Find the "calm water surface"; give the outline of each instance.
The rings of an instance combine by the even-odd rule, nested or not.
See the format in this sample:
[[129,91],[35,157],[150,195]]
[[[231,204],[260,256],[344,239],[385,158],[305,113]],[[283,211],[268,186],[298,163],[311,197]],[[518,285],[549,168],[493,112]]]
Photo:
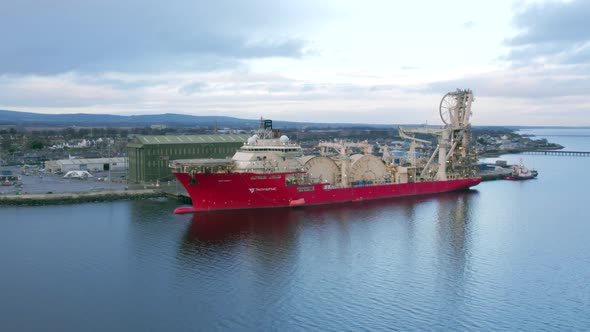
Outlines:
[[[469,191],[409,199],[399,199],[293,210],[289,209],[248,212],[226,212],[177,216],[172,214],[177,202],[158,200],[38,207],[0,207],[0,331],[163,330],[300,330],[354,331],[365,330],[536,330],[573,331],[590,330],[590,225],[588,196],[590,157],[512,156],[501,157],[513,163],[520,158],[540,171],[539,179],[521,182],[497,181],[483,183]],[[590,150],[587,138],[573,138],[577,150]],[[557,136],[549,139],[563,144]]]

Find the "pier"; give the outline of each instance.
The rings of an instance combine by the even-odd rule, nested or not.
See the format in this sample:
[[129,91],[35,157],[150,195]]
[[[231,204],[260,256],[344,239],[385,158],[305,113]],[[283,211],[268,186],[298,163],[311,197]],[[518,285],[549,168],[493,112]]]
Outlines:
[[525,154],[542,155],[563,156],[573,156],[590,157],[590,151],[573,151],[551,150],[538,150],[536,151],[527,151],[522,153]]

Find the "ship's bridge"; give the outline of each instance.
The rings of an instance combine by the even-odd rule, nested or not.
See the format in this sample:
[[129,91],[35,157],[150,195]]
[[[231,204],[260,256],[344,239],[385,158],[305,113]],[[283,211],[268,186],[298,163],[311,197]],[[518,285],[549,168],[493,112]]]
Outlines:
[[195,173],[202,173],[206,174],[217,173],[226,173],[230,172],[234,167],[233,162],[229,159],[185,159],[181,160],[175,160],[170,163],[169,166],[174,172]]
[[254,172],[259,173],[282,172],[294,172],[301,171],[302,166],[297,159],[303,155],[303,151],[299,145],[289,143],[288,136],[282,136],[278,139],[259,139],[257,135],[253,135],[236,153],[232,159],[234,162],[236,172]]

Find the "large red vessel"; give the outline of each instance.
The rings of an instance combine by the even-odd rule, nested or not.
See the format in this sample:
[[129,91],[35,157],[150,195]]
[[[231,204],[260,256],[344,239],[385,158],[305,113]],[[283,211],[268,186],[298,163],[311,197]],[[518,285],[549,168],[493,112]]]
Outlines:
[[[404,160],[391,155],[387,146],[382,148],[383,153],[381,157],[372,154],[373,146],[365,142],[354,142],[336,141],[319,143],[320,155],[304,156],[301,146],[291,143],[287,136],[279,136],[269,120],[263,121],[263,129],[248,139],[231,159],[207,159],[175,160],[169,166],[192,199],[192,207],[177,208],[174,213],[236,209],[271,208],[354,202],[395,197],[438,193],[466,189],[480,183],[481,178],[475,177],[472,162],[474,157],[469,148],[469,119],[472,94],[470,90],[458,90],[446,95],[441,102],[440,111],[445,126],[440,128],[410,128],[400,129],[400,136],[411,141],[410,153]],[[429,160],[415,158],[414,150],[416,142],[431,143],[414,137],[415,133],[434,134],[438,139],[438,144]],[[438,163],[433,161],[438,153]]]

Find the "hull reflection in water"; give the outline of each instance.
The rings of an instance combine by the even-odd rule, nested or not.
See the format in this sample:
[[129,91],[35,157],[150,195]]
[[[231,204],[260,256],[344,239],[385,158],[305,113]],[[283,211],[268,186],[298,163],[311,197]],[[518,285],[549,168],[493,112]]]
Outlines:
[[301,211],[289,209],[267,209],[269,210],[245,211],[232,210],[201,213],[193,214],[191,224],[187,234],[187,239],[208,242],[220,242],[229,239],[242,237],[248,234],[266,234],[283,235],[289,232],[289,226],[292,225],[303,215]]
[[252,236],[272,237],[279,238],[291,235],[297,228],[307,224],[329,220],[333,222],[364,221],[373,219],[372,217],[385,212],[401,212],[405,219],[409,221],[413,218],[413,210],[417,204],[432,202],[440,203],[439,217],[444,219],[449,218],[465,222],[465,202],[470,196],[478,194],[476,190],[465,190],[456,192],[381,200],[359,202],[351,205],[335,205],[312,206],[299,209],[285,208],[253,210],[227,210],[193,214],[191,223],[186,235],[186,240],[190,242],[215,243],[221,243],[227,241],[237,241]]

